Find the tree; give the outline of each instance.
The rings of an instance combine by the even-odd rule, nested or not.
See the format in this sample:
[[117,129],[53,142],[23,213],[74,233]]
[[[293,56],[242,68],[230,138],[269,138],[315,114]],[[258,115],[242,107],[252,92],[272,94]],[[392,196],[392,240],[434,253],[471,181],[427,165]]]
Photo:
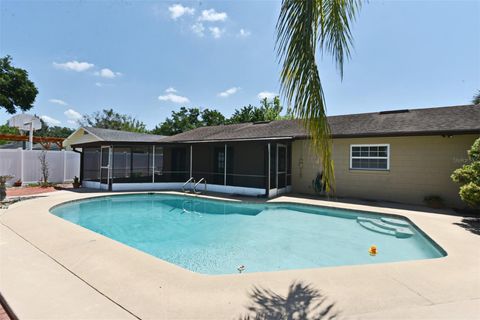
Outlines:
[[472,100],[472,103],[476,105],[479,104],[480,104],[480,90],[478,90],[478,91],[474,96]]
[[[20,134],[19,130],[17,128],[11,127],[7,123],[3,125],[0,125],[0,134],[5,134],[16,135]],[[4,140],[0,140],[0,145],[2,145],[8,143],[9,141]]]
[[40,181],[40,185],[43,187],[48,187],[49,185],[48,181],[49,175],[49,164],[46,157],[47,155],[47,153],[44,149],[39,156],[40,165],[42,180]]
[[0,107],[5,108],[8,113],[12,114],[16,113],[18,107],[21,111],[26,111],[32,108],[36,97],[38,93],[38,91],[33,82],[29,80],[27,71],[23,69],[14,67],[11,64],[12,58],[7,55],[6,57],[0,58]]
[[252,122],[261,121],[262,116],[258,111],[258,109],[251,105],[247,105],[249,106],[245,106],[240,109],[236,109],[228,121],[229,124],[241,123]]
[[96,112],[91,115],[84,115],[83,120],[79,122],[83,126],[90,126],[98,128],[110,129],[126,131],[143,133],[147,132],[145,123],[142,122],[131,116],[115,112],[113,109],[103,109],[102,111]]
[[282,108],[279,97],[275,96],[272,102],[265,98],[261,100],[261,109],[263,113],[263,121],[271,121],[276,120],[280,118],[280,114],[283,108]]
[[202,122],[204,126],[210,126],[221,125],[226,123],[226,119],[224,115],[220,112],[218,110],[212,109],[213,110],[208,109],[204,109],[201,113]]
[[201,112],[199,108],[191,108],[181,107],[179,111],[172,111],[171,118],[167,118],[164,122],[156,126],[151,132],[155,134],[166,135],[172,135],[176,134],[196,128],[202,126],[201,120],[199,118]]
[[236,109],[231,117],[228,121],[228,123],[243,123],[250,122],[271,121],[281,119],[280,114],[283,108],[282,108],[279,97],[274,97],[274,99],[270,101],[266,98],[262,99],[260,102],[260,107],[255,107],[251,105],[245,106],[240,109]]
[[41,119],[40,120],[42,125],[41,129],[35,131],[34,135],[36,136],[43,137],[51,137],[66,138],[75,131],[72,129],[67,127],[53,126],[48,126],[48,124]]
[[280,76],[281,91],[285,98],[288,105],[292,105],[294,115],[302,120],[304,125],[311,137],[313,149],[321,160],[323,172],[322,178],[328,193],[334,186],[334,170],[331,155],[332,145],[330,131],[326,114],[326,104],[316,60],[317,46],[321,54],[325,52],[332,55],[343,79],[343,63],[350,55],[350,47],[352,43],[352,36],[350,26],[360,6],[360,0],[283,0],[279,17],[277,23],[277,37],[276,44],[278,56],[282,65]]
[[225,118],[222,113],[214,109],[205,109],[201,112],[199,108],[187,108],[183,107],[178,111],[172,111],[171,118],[167,118],[166,120],[155,127],[152,131],[153,134],[166,135],[172,135],[176,134],[200,127],[205,126],[220,125],[226,122]]
[[464,165],[460,168],[455,170],[451,176],[452,180],[460,184],[460,189],[459,194],[462,200],[472,207],[476,207],[480,206],[480,137],[474,143],[471,148],[468,152],[470,163]]

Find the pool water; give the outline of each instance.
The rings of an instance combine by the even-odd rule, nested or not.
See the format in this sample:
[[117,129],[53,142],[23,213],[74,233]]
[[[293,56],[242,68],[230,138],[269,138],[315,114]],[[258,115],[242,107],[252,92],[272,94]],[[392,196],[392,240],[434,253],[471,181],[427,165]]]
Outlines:
[[[244,272],[258,272],[346,265],[368,264],[443,257],[445,252],[425,236],[406,219],[360,212],[284,203],[263,204],[211,200],[202,198],[161,194],[135,194],[102,197],[72,202],[55,207],[51,211],[55,215],[110,238],[187,269],[204,274],[225,274],[238,273],[238,267],[244,265]],[[377,255],[371,256],[368,249],[374,244],[377,248]]]

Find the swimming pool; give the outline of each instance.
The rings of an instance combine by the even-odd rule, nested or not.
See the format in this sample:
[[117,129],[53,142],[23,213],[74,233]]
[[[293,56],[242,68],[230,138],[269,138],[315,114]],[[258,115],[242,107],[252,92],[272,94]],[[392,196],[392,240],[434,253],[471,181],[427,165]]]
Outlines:
[[[162,194],[131,194],[99,197],[62,204],[50,210],[55,215],[105,236],[192,271],[207,274],[224,274],[239,273],[238,266],[244,266],[243,272],[259,272],[347,265],[365,264],[436,258],[446,256],[445,252],[406,219],[376,214],[286,203],[258,204],[213,200],[196,197]],[[373,245],[377,246],[377,255],[369,255],[369,248]]]

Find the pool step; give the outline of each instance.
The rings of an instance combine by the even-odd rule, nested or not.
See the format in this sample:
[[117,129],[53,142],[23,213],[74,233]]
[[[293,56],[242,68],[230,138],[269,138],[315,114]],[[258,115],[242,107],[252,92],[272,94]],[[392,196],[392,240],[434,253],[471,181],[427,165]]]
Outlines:
[[386,222],[380,219],[369,218],[363,217],[357,217],[357,222],[363,227],[371,231],[383,234],[388,235],[394,236],[398,238],[407,238],[413,236],[413,232],[407,227],[395,225],[390,222]]
[[381,217],[381,221],[386,223],[392,225],[400,227],[405,227],[407,228],[411,225],[406,221],[398,219],[385,217]]

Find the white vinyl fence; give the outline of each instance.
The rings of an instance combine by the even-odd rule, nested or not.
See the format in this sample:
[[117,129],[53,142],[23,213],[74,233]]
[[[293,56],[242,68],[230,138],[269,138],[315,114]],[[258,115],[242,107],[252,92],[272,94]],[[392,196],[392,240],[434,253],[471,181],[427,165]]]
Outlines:
[[9,183],[20,180],[25,184],[41,182],[42,177],[41,166],[39,158],[43,152],[46,152],[46,160],[48,164],[49,174],[48,182],[56,183],[71,182],[75,176],[80,176],[80,155],[72,151],[49,151],[33,150],[11,149],[0,150],[0,175],[9,175],[15,177]]

